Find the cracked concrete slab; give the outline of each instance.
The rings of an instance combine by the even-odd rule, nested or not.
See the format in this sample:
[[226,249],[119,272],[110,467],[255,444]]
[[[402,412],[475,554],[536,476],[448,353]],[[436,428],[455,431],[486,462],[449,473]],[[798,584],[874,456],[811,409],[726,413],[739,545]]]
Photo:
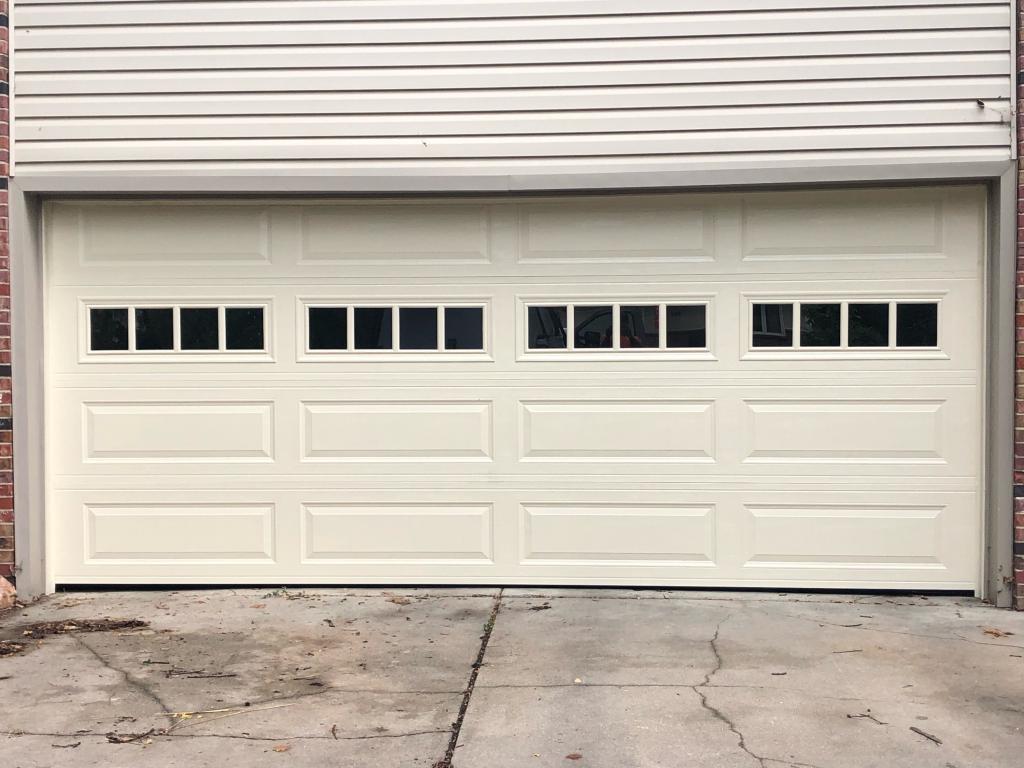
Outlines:
[[[1024,614],[997,611],[973,599],[874,595],[800,595],[639,590],[247,590],[69,593],[0,617],[0,639],[19,639],[18,627],[43,620],[142,618],[150,625],[137,630],[63,634],[30,641],[24,654],[0,658],[0,763],[6,768],[142,766],[301,765],[450,767],[444,761],[453,735],[457,740],[450,768],[542,766],[764,768],[1017,768],[1024,753]],[[467,691],[476,663],[482,659],[473,689]],[[495,605],[499,608],[489,635],[485,630]]]
[[[102,765],[214,765],[229,757],[248,765],[281,764],[282,755],[314,765],[432,765],[445,751],[496,592],[277,590],[251,590],[67,594],[54,597],[0,619],[0,637],[18,639],[20,627],[39,621],[64,621],[75,618],[141,618],[150,624],[141,630],[62,634],[30,642],[26,653],[0,659],[0,700],[19,704],[0,710],[0,752],[5,766]],[[128,744],[110,744],[108,732],[120,739],[143,735]]]
[[[957,768],[1019,766],[1024,745],[1024,615],[996,610],[970,598],[664,592],[615,590],[506,590],[456,752],[455,768],[471,768],[501,754],[503,768],[552,765],[607,766],[793,766],[808,768]],[[572,763],[565,762],[565,754],[582,755]],[[938,745],[911,727],[940,739]]]

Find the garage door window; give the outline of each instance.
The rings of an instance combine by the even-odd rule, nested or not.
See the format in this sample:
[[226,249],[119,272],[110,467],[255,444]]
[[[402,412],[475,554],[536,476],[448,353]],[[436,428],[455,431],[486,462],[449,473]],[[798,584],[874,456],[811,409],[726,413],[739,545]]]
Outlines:
[[[324,305],[306,305],[306,352],[314,354],[380,352],[403,353],[484,352],[484,307],[478,306],[425,305],[402,306],[396,305],[374,306]],[[401,359],[402,355],[398,354],[391,359]]]
[[751,306],[751,346],[756,349],[781,348],[808,350],[821,349],[845,350],[900,349],[935,350],[938,346],[938,301],[916,301],[754,302]]
[[604,304],[582,303],[572,304],[529,304],[526,308],[527,329],[526,348],[532,352],[555,351],[648,350],[707,350],[707,303],[681,304],[655,303]]
[[264,306],[164,306],[88,307],[88,350],[95,353],[171,353],[262,352],[266,350],[266,314]]

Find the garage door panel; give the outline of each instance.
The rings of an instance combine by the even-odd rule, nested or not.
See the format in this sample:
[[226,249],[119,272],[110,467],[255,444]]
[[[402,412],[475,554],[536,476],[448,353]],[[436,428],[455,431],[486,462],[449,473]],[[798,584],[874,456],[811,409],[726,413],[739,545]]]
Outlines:
[[84,462],[136,462],[159,463],[190,462],[273,462],[275,453],[274,436],[274,402],[269,402],[83,402]]
[[577,463],[582,462],[686,462],[711,463],[715,461],[715,438],[716,426],[713,401],[691,400],[661,400],[654,398],[643,400],[598,400],[580,398],[574,399],[535,401],[519,401],[521,462]]
[[274,505],[213,504],[201,503],[85,504],[85,565],[101,565],[105,562],[158,562],[228,564],[243,561],[273,566],[275,560]]
[[314,564],[427,563],[442,564],[447,561],[473,561],[488,565],[493,564],[493,505],[464,503],[319,503],[302,505],[302,563]]
[[639,503],[605,504],[565,503],[559,504],[527,503],[520,506],[521,524],[520,562],[528,567],[535,564],[593,566],[612,563],[617,566],[632,563],[642,566],[698,565],[712,567],[716,565],[716,511],[713,505]]
[[442,401],[422,399],[411,401],[359,401],[347,400],[312,402],[301,401],[301,461],[341,462],[350,461],[377,462],[454,461],[491,461],[493,452],[493,403],[488,401]]
[[[48,205],[46,217],[47,248],[59,258],[61,270],[51,277],[52,285],[76,285],[99,276],[101,285],[133,285],[142,277],[169,283],[230,279],[263,280],[273,284],[345,277],[396,283],[410,277],[452,280],[617,275],[677,275],[698,281],[721,276],[805,274],[807,270],[872,277],[882,265],[887,274],[926,277],[937,273],[971,276],[980,268],[985,248],[985,196],[977,186],[914,189],[826,190],[718,195],[657,195],[542,198],[528,202],[494,199],[456,203],[444,201],[314,202],[300,206],[264,201],[220,203],[181,201],[56,202]],[[386,273],[388,266],[402,266],[401,274]]]

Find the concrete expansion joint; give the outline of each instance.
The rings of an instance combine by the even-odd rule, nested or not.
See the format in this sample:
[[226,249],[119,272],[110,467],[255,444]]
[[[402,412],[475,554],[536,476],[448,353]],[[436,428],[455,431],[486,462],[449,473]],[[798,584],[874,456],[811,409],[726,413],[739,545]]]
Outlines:
[[154,690],[125,670],[116,667],[100,653],[76,634],[69,634],[71,638],[97,660],[105,668],[119,675],[124,679],[125,683],[158,705],[163,715],[170,715],[174,710],[167,705]]
[[445,754],[433,764],[432,768],[451,768],[455,750],[458,746],[461,730],[465,719],[480,670],[484,663],[487,647],[500,611],[504,594],[504,588],[500,588],[495,596],[489,617],[484,626],[479,649],[475,660],[473,664],[458,715],[452,726],[450,738]]

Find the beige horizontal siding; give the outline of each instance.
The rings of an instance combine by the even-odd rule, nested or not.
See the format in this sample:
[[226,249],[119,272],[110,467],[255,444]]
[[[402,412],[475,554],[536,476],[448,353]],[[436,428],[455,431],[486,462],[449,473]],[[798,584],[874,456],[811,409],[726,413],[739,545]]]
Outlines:
[[724,167],[741,163],[850,163],[875,158],[1003,159],[1010,156],[1011,3],[974,0],[547,0],[398,1],[394,0],[104,0],[16,0],[13,8],[15,173],[236,169],[357,167],[366,173],[530,173],[534,163],[563,163],[569,174],[577,167],[637,170],[654,157],[660,167]]

